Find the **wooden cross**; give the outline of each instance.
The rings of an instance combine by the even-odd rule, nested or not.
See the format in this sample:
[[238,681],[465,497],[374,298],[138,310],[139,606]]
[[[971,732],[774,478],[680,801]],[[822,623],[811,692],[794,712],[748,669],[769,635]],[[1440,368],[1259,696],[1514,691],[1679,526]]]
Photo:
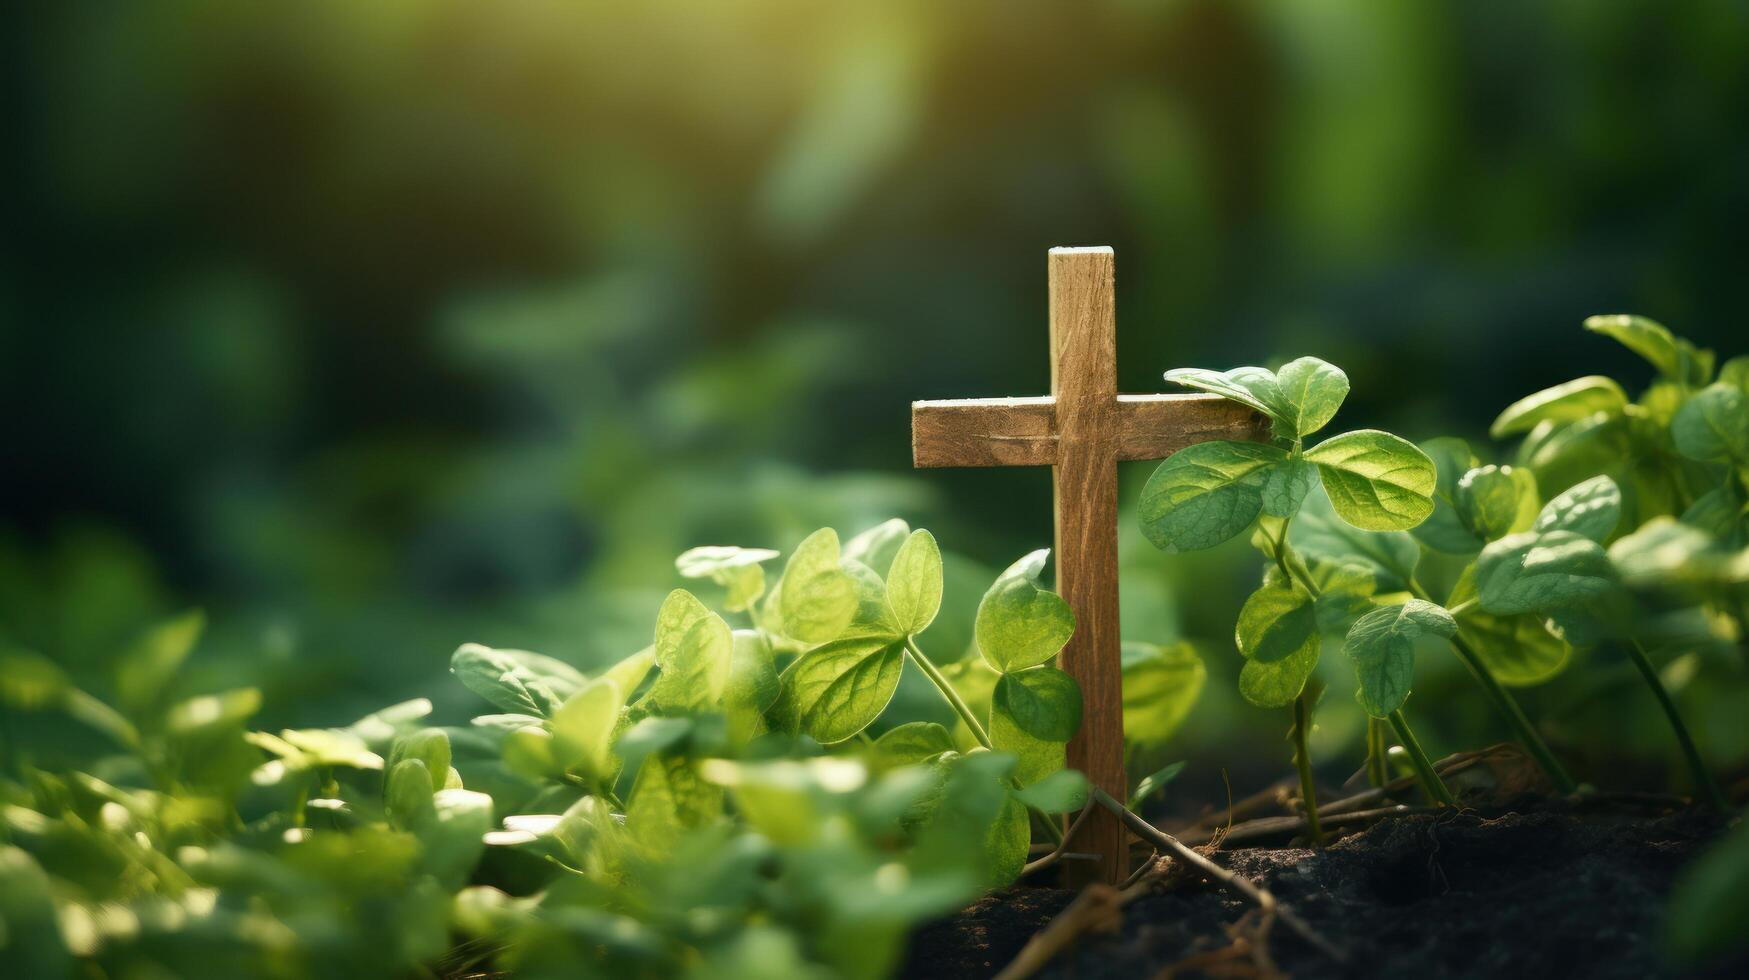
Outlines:
[[[1061,658],[1062,667],[1080,684],[1084,701],[1082,729],[1068,745],[1067,763],[1119,801],[1127,798],[1123,754],[1117,542],[1118,498],[1117,461],[1160,459],[1193,443],[1216,439],[1265,439],[1265,422],[1246,407],[1212,394],[1117,394],[1113,251],[1110,247],[1051,248],[1048,263],[1052,395],[1041,397],[916,401],[911,408],[915,467],[1048,465],[1053,468],[1057,586],[1076,616],[1076,630]],[[1079,878],[1117,884],[1128,874],[1127,835],[1115,817],[1098,807],[1083,824],[1074,850],[1100,855],[1098,867],[1081,866]]]

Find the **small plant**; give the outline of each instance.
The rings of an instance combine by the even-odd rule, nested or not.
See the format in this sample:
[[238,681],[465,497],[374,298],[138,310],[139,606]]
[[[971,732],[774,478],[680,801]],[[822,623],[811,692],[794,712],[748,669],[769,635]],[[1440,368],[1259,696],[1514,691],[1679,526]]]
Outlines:
[[[1476,561],[1475,600],[1482,610],[1497,615],[1544,617],[1554,633],[1575,647],[1609,646],[1625,653],[1660,705],[1678,741],[1698,792],[1721,808],[1725,801],[1650,658],[1652,649],[1700,649],[1741,638],[1746,621],[1743,587],[1749,576],[1744,546],[1749,540],[1749,358],[1737,357],[1714,371],[1715,357],[1644,317],[1614,315],[1589,318],[1585,329],[1614,338],[1650,362],[1658,377],[1632,402],[1614,379],[1589,375],[1531,395],[1508,407],[1491,426],[1496,438],[1524,434],[1517,457],[1545,488],[1563,488],[1532,527],[1488,544]],[[1617,535],[1625,513],[1630,531]]]
[[[1168,554],[1212,547],[1255,527],[1252,542],[1270,561],[1262,583],[1240,611],[1234,638],[1245,663],[1238,682],[1242,696],[1260,707],[1292,707],[1294,753],[1312,838],[1321,837],[1307,739],[1316,698],[1308,683],[1319,658],[1322,632],[1347,630],[1346,652],[1355,667],[1360,704],[1371,718],[1388,722],[1403,744],[1428,797],[1443,804],[1454,801],[1416,739],[1402,710],[1412,682],[1415,640],[1424,636],[1452,636],[1457,628],[1450,612],[1422,598],[1381,602],[1379,575],[1364,563],[1343,561],[1346,554],[1301,554],[1289,533],[1314,487],[1319,485],[1331,511],[1346,526],[1364,531],[1399,532],[1418,526],[1432,513],[1437,470],[1428,455],[1404,439],[1378,430],[1352,430],[1307,446],[1306,440],[1333,419],[1349,391],[1347,375],[1319,358],[1305,357],[1286,364],[1279,373],[1252,366],[1223,372],[1184,368],[1166,373],[1167,380],[1239,401],[1270,418],[1272,441],[1265,443],[1215,441],[1191,446],[1162,462],[1144,489],[1138,510],[1145,535]],[[1346,533],[1321,519],[1323,533],[1340,538]]]

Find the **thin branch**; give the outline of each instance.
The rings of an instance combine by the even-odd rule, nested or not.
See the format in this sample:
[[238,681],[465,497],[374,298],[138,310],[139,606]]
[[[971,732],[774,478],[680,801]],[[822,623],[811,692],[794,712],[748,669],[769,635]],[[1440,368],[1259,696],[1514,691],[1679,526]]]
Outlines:
[[1268,915],[1275,915],[1299,936],[1337,962],[1347,963],[1347,955],[1314,930],[1294,912],[1280,905],[1268,890],[1235,873],[1224,868],[1127,809],[1103,791],[1094,788],[1095,799],[1109,810],[1133,832],[1155,846],[1188,863],[1216,882],[1239,893],[1254,903]]
[[[1069,825],[1062,838],[1050,852],[1039,858],[1026,864],[1021,871],[1022,877],[1047,868],[1064,859],[1074,859],[1066,849],[1070,841],[1094,808],[1094,802],[1091,798]],[[1094,854],[1087,856],[1099,859]]]

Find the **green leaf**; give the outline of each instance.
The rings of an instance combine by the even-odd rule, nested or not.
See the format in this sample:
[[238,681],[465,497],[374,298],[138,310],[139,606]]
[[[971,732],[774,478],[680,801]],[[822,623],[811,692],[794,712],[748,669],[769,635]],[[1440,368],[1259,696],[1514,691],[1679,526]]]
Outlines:
[[1006,715],[1020,730],[1037,739],[1054,742],[1068,742],[1080,727],[1082,712],[1081,693],[1078,684],[1065,672],[1055,667],[1040,666],[1017,672],[1006,673],[997,681],[992,698],[993,710]]
[[23,651],[0,652],[0,704],[27,711],[46,710],[61,706],[71,686],[70,679],[59,665],[39,654]]
[[1237,646],[1246,661],[1240,674],[1240,693],[1251,703],[1261,707],[1280,707],[1291,703],[1299,694],[1317,662],[1320,642],[1317,620],[1312,601],[1297,589],[1267,586],[1253,593],[1241,609],[1235,632]]
[[1084,775],[1077,770],[1059,769],[1015,793],[1015,798],[1032,809],[1047,814],[1075,813],[1085,807],[1090,795],[1090,784]]
[[484,850],[484,838],[494,827],[492,798],[486,794],[458,788],[440,790],[433,796],[431,810],[416,822],[414,829],[423,844],[423,868],[452,893],[467,881]]
[[756,549],[731,546],[702,546],[685,551],[676,560],[676,568],[682,576],[689,578],[708,578],[727,589],[724,606],[728,612],[741,612],[751,608],[765,590],[765,577],[760,563],[778,557],[779,553],[768,549]]
[[888,637],[859,636],[831,642],[806,653],[782,673],[783,693],[776,710],[800,730],[824,745],[848,740],[876,720],[890,702],[897,687],[903,665],[904,645]]
[[1719,370],[1717,382],[1733,386],[1742,391],[1749,394],[1749,355],[1733,357],[1724,363]]
[[1534,474],[1522,467],[1490,465],[1471,469],[1459,480],[1456,493],[1457,510],[1465,525],[1475,536],[1485,542],[1497,539],[1511,533],[1528,530],[1537,517],[1538,495]]
[[[1227,441],[1197,443],[1172,455],[1158,467],[1145,486],[1138,505],[1143,532],[1158,549],[1170,553],[1210,548],[1239,534],[1255,520],[1263,507],[1263,488],[1270,466],[1288,460],[1285,450],[1264,444]],[[1285,497],[1277,495],[1276,503],[1285,503]]]
[[1151,745],[1163,744],[1177,730],[1196,702],[1206,680],[1206,668],[1192,644],[1182,642],[1164,646],[1125,641],[1122,645],[1121,670],[1124,738],[1132,743]]
[[1615,314],[1590,316],[1583,322],[1586,330],[1612,337],[1645,359],[1669,380],[1686,384],[1704,384],[1712,371],[1712,352],[1698,350],[1686,341],[1676,337],[1664,326],[1648,318],[1632,315]]
[[623,659],[601,673],[601,677],[612,681],[617,685],[625,698],[630,699],[655,664],[655,649],[653,645]]
[[[1502,616],[1489,613],[1472,604],[1456,614],[1459,637],[1483,663],[1500,683],[1510,686],[1528,686],[1542,683],[1559,674],[1568,663],[1573,647],[1550,630],[1545,618],[1532,614]],[[1472,564],[1465,569],[1446,601],[1449,607],[1456,608],[1476,597]]]
[[1187,762],[1182,760],[1170,764],[1142,779],[1128,800],[1128,807],[1134,811],[1151,796],[1165,789],[1187,767]]
[[452,657],[451,670],[465,687],[506,711],[546,716],[567,696],[574,692],[585,680],[580,672],[561,661],[525,651],[494,649],[475,643],[461,645]]
[[406,759],[418,759],[424,763],[427,771],[439,785],[434,785],[433,790],[441,788],[441,782],[451,769],[452,752],[448,735],[440,728],[425,728],[404,735],[396,739],[392,747],[386,764],[391,769],[398,763]]
[[949,731],[937,722],[907,722],[889,730],[875,740],[872,751],[876,767],[882,770],[924,763],[956,748]]
[[1543,534],[1532,532],[1512,535],[1489,544],[1476,560],[1475,579],[1479,604],[1483,610],[1499,615],[1552,611],[1581,605],[1608,592],[1614,585],[1614,573],[1602,548],[1597,542],[1569,531],[1554,531]]
[[1420,524],[1433,510],[1431,497],[1437,481],[1433,461],[1412,443],[1378,430],[1358,430],[1331,437],[1305,453],[1305,458],[1316,464],[1333,508],[1342,519],[1361,529],[1377,531],[1406,530]]
[[1413,682],[1415,641],[1425,636],[1452,637],[1457,628],[1452,616],[1440,606],[1418,599],[1410,599],[1402,605],[1377,609],[1358,619],[1349,630],[1343,648],[1354,665],[1358,682],[1357,699],[1368,714],[1376,718],[1385,718],[1402,706],[1409,694]]
[[205,616],[200,610],[193,610],[151,627],[116,663],[116,693],[121,706],[126,710],[137,713],[155,702],[195,646],[205,627]]
[[1309,561],[1345,565],[1359,565],[1372,570],[1379,591],[1400,591],[1407,588],[1420,559],[1420,550],[1411,534],[1400,532],[1366,532],[1340,520],[1324,494],[1312,494],[1289,532],[1289,542],[1298,553]]
[[1629,401],[1618,383],[1606,376],[1586,376],[1528,395],[1509,406],[1491,423],[1489,435],[1496,439],[1529,431],[1542,422],[1567,423],[1602,413],[1613,416],[1621,413]]
[[1698,392],[1677,411],[1671,425],[1670,431],[1678,453],[1699,461],[1732,460],[1740,463],[1749,462],[1749,394],[1732,384],[1715,383]]
[[1267,469],[1261,492],[1262,511],[1270,516],[1288,518],[1295,516],[1316,479],[1316,471],[1312,464],[1303,459],[1293,458],[1276,463]]
[[392,825],[403,828],[410,827],[424,814],[431,810],[436,789],[430,771],[423,760],[415,758],[401,760],[390,767],[385,778],[384,787],[385,809]]
[[655,706],[666,712],[683,713],[718,709],[729,680],[733,656],[732,633],[727,623],[684,590],[675,590],[667,597],[658,613],[654,650],[655,661],[662,670],[647,695]]
[[626,827],[633,845],[649,857],[658,861],[669,854],[686,831],[707,825],[722,816],[722,787],[702,778],[689,760],[652,755],[646,758],[638,772],[626,808]]
[[1349,392],[1349,379],[1340,369],[1318,358],[1309,356],[1299,358],[1283,366],[1277,373],[1280,415],[1299,437],[1310,435],[1325,426],[1335,415]]
[[1468,555],[1480,550],[1484,543],[1471,531],[1457,511],[1456,504],[1459,480],[1477,465],[1477,460],[1467,443],[1460,439],[1440,437],[1422,443],[1421,447],[1435,463],[1436,475],[1433,511],[1424,522],[1410,531],[1413,537],[1432,550],[1449,554]]
[[1537,532],[1570,531],[1603,544],[1619,522],[1622,509],[1622,496],[1619,486],[1608,476],[1597,476],[1567,489],[1550,500],[1542,509],[1532,528]]
[[1266,369],[1257,367],[1241,367],[1225,372],[1196,368],[1173,369],[1166,372],[1164,378],[1168,382],[1216,394],[1245,405],[1269,417],[1276,422],[1276,437],[1291,440],[1296,434],[1281,405],[1281,391],[1276,375]]
[[1036,582],[1049,555],[1048,549],[1040,549],[1022,557],[1001,574],[981,599],[974,623],[975,642],[984,659],[999,672],[1011,672],[1042,664],[1054,658],[1068,642],[1075,629],[1074,616],[1066,601],[1054,593],[1041,589]]
[[[54,900],[55,883],[30,854],[9,844],[0,844],[0,954],[4,955],[9,976],[46,978],[75,976],[75,963],[65,946]],[[79,974],[89,974],[85,968]]]
[[873,569],[890,568],[899,549],[909,536],[912,530],[904,519],[893,518],[859,533],[843,544],[842,558],[849,560],[859,561]]
[[822,528],[810,535],[793,552],[786,566],[779,598],[783,628],[787,635],[807,643],[821,643],[836,639],[850,623],[858,608],[858,589],[856,581],[840,567],[839,543],[836,532],[830,528]]
[[613,734],[619,722],[625,697],[616,682],[606,678],[600,678],[590,682],[569,698],[553,713],[550,725],[553,738],[553,755],[557,765],[586,779],[599,781],[611,778],[616,770],[611,750]]
[[901,632],[911,635],[921,633],[932,623],[940,608],[943,591],[943,571],[940,550],[934,537],[927,530],[917,529],[906,538],[894,557],[886,579],[887,599]]

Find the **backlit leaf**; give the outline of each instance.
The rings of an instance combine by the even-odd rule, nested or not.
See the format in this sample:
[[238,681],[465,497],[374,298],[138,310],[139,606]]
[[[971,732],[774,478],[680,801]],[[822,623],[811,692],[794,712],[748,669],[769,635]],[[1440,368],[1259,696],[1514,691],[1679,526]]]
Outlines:
[[1665,377],[1676,382],[1688,384],[1704,384],[1711,373],[1713,357],[1711,352],[1698,350],[1686,341],[1676,337],[1664,326],[1648,318],[1634,315],[1614,314],[1587,317],[1583,325],[1586,330],[1612,337],[1648,361]]
[[1335,436],[1306,451],[1305,458],[1318,465],[1322,481],[1333,507],[1340,518],[1361,529],[1378,531],[1405,530],[1420,524],[1433,510],[1431,497],[1436,484],[1436,472],[1432,460],[1414,445],[1398,437],[1376,430],[1359,430]]
[[1291,421],[1282,409],[1279,383],[1274,373],[1260,367],[1241,367],[1225,372],[1196,368],[1169,369],[1164,376],[1165,380],[1172,383],[1216,394],[1245,405],[1275,420],[1277,424],[1276,437],[1290,439],[1295,435]]
[[1068,742],[1080,726],[1082,711],[1081,691],[1073,678],[1057,667],[1041,666],[1005,674],[997,681],[992,698],[993,710],[1002,712],[1027,734],[1046,741]]
[[784,631],[790,636],[807,643],[821,643],[837,638],[849,624],[857,609],[858,590],[856,581],[840,567],[839,543],[836,532],[830,528],[822,528],[810,535],[793,552],[786,566],[779,598]]
[[[1552,631],[1543,617],[1533,614],[1499,615],[1487,612],[1473,604],[1456,613],[1459,639],[1478,657],[1500,683],[1511,686],[1535,685],[1551,679],[1564,669],[1572,653],[1571,646]],[[1475,598],[1474,565],[1466,568],[1447,599],[1447,607],[1456,608]]]
[[1509,406],[1493,421],[1489,435],[1497,439],[1529,431],[1541,422],[1567,423],[1599,413],[1610,415],[1620,414],[1629,401],[1617,381],[1604,376],[1586,376],[1528,395]]
[[1313,602],[1296,588],[1266,587],[1253,593],[1241,610],[1235,632],[1236,644],[1246,661],[1240,675],[1240,692],[1249,702],[1262,707],[1280,707],[1291,703],[1299,694],[1318,659],[1320,638]]
[[1287,518],[1295,516],[1317,477],[1315,466],[1303,459],[1295,458],[1276,463],[1267,469],[1261,493],[1262,512],[1274,517]]
[[1359,529],[1338,518],[1325,495],[1313,493],[1308,499],[1299,516],[1290,527],[1289,541],[1295,550],[1308,560],[1336,565],[1360,565],[1372,571],[1378,591],[1398,591],[1406,589],[1420,559],[1420,550],[1409,532],[1368,532]]
[[1436,482],[1433,511],[1424,522],[1411,530],[1413,537],[1432,550],[1449,554],[1473,554],[1485,544],[1470,530],[1456,508],[1458,481],[1478,464],[1467,443],[1458,438],[1440,437],[1422,443],[1421,447],[1436,464]]
[[1282,366],[1277,373],[1278,405],[1282,416],[1298,437],[1310,435],[1325,426],[1335,415],[1349,392],[1349,379],[1339,368],[1315,357],[1301,357]]
[[884,733],[875,741],[872,752],[878,766],[885,769],[922,763],[956,748],[948,730],[938,723],[921,721],[902,724]]
[[1090,784],[1084,775],[1077,770],[1060,769],[1016,792],[1015,798],[1032,809],[1049,814],[1078,813],[1086,804],[1090,794]]
[[730,675],[733,653],[732,633],[727,623],[684,590],[674,590],[667,598],[658,613],[654,657],[661,670],[647,697],[661,710],[672,712],[689,712],[719,708]]
[[887,598],[901,632],[914,635],[923,632],[934,619],[940,608],[943,590],[943,571],[940,551],[935,539],[927,530],[917,529],[906,538],[894,557],[886,578]]
[[591,780],[604,780],[614,773],[611,743],[625,699],[617,683],[607,678],[600,678],[588,683],[555,710],[550,721],[555,762],[561,767]]
[[850,637],[818,647],[799,658],[782,674],[783,690],[777,710],[801,731],[823,744],[833,744],[851,738],[874,721],[892,700],[903,666],[904,646],[889,637]]
[[1024,556],[1001,574],[980,601],[974,625],[975,642],[984,659],[999,672],[1015,671],[1045,663],[1055,657],[1067,643],[1074,631],[1074,617],[1066,601],[1054,593],[1040,588],[1036,583],[1050,552],[1042,549]]

